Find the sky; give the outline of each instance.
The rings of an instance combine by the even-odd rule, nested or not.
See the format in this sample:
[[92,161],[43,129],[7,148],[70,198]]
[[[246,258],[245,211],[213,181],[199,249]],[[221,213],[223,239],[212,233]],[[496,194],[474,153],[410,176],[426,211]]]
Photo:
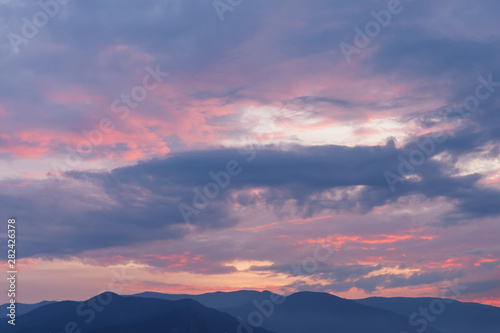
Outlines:
[[[450,285],[461,286],[456,299],[500,306],[500,113],[500,44],[499,1],[491,0],[476,2],[461,0],[338,0],[207,0],[127,1],[67,0],[17,1],[1,0],[0,7],[0,210],[3,220],[17,218],[18,301],[83,300],[108,289],[125,295],[142,292],[195,293],[249,289],[287,293],[304,290],[326,292],[352,299],[374,296],[435,297],[446,294]],[[6,226],[0,233],[1,248],[6,249]],[[7,284],[2,284],[1,303],[6,302]]]

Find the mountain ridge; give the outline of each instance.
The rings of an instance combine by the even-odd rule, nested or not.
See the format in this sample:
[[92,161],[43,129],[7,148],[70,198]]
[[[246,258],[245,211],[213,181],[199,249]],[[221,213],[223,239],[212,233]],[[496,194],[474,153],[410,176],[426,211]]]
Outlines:
[[268,291],[241,290],[233,292],[216,292],[197,295],[181,294],[166,294],[155,292],[147,292],[131,295],[119,295],[108,291],[84,301],[42,302],[25,306],[31,306],[31,311],[18,315],[16,328],[7,326],[7,319],[0,320],[0,330],[8,332],[31,333],[43,331],[48,332],[60,332],[68,328],[77,332],[80,328],[82,333],[149,333],[164,331],[180,333],[271,333],[331,333],[332,326],[342,333],[359,333],[368,331],[372,333],[403,332],[413,333],[425,327],[426,333],[500,333],[500,308],[476,303],[468,303],[447,299],[440,299],[447,307],[433,320],[423,324],[422,319],[411,321],[411,316],[419,312],[420,308],[439,303],[438,298],[377,297],[355,300],[346,299],[327,293],[302,291],[286,296],[281,296]]

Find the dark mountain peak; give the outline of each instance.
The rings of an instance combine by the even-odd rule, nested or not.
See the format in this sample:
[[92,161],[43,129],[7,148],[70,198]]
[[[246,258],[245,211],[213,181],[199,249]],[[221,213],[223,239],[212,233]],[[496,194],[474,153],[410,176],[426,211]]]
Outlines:
[[102,298],[111,298],[115,299],[116,298],[118,299],[124,297],[120,295],[110,291],[106,291],[99,294],[89,299],[87,300],[89,300],[93,299],[97,297]]
[[299,312],[316,313],[320,313],[325,314],[334,312],[335,313],[343,313],[351,311],[363,311],[367,309],[360,309],[354,301],[346,299],[324,292],[314,292],[305,291],[301,292],[298,292],[288,296],[283,306],[291,310]]
[[[376,333],[399,332],[410,332],[412,328],[408,322],[409,318],[392,312],[362,305],[354,301],[342,298],[328,293],[303,291],[292,294],[286,297],[285,303],[272,305],[268,302],[264,307],[262,301],[258,307],[252,302],[240,307],[224,309],[233,316],[247,319],[250,323],[256,319],[250,315],[260,309],[263,314],[273,313],[264,319],[262,327],[266,329],[280,333],[329,333],[333,332],[352,333],[369,332]],[[443,333],[429,327],[425,333]]]
[[[234,291],[224,291],[226,292],[220,291],[210,293],[202,294],[203,295],[220,295],[239,294],[244,295],[257,294],[262,293],[262,292],[255,290],[238,290]],[[200,294],[199,296],[201,296]]]
[[334,301],[343,302],[349,302],[349,300],[341,298],[337,296],[328,293],[322,292],[318,292],[302,291],[290,295],[287,297],[287,301],[291,300],[294,301],[315,301],[336,302]]
[[272,293],[269,291],[243,290],[237,290],[239,291],[221,292],[221,291],[197,295],[181,294],[166,294],[154,292],[144,292],[139,294],[131,295],[132,296],[147,298],[153,298],[167,300],[171,300],[192,299],[197,301],[203,305],[212,308],[219,309],[240,306],[253,301],[260,301],[271,298]]

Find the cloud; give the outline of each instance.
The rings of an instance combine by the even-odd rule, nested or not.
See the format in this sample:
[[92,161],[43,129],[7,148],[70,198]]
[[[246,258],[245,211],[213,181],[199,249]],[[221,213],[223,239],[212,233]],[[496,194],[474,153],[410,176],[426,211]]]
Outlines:
[[469,294],[478,294],[485,293],[490,291],[497,290],[500,288],[500,280],[498,279],[493,279],[489,280],[480,280],[471,282],[463,283],[463,289],[464,289],[463,293],[464,295]]
[[[306,238],[320,237],[324,227],[282,230],[289,220],[325,216],[332,234],[350,239],[329,239],[350,254],[337,266],[319,265],[318,275],[331,282],[331,291],[345,291],[355,287],[370,293],[381,287],[405,287],[438,282],[446,274],[425,267],[425,263],[441,265],[450,256],[441,240],[492,254],[489,244],[478,245],[482,230],[497,231],[490,224],[499,217],[498,165],[500,132],[500,89],[481,103],[471,116],[448,123],[442,122],[446,107],[461,103],[475,91],[479,75],[500,81],[499,52],[498,1],[490,0],[475,4],[473,10],[465,1],[403,2],[404,10],[348,64],[338,44],[354,41],[354,26],[364,27],[373,18],[371,12],[387,8],[387,1],[263,0],[245,1],[221,21],[209,0],[126,3],[91,0],[70,2],[15,54],[7,37],[0,40],[0,159],[5,172],[0,184],[0,210],[19,214],[23,256],[65,257],[85,253],[96,260],[98,251],[128,252],[127,258],[149,263],[153,269],[227,275],[235,271],[227,262],[239,259],[274,260],[267,273],[286,272],[288,264],[304,254],[295,247]],[[83,132],[95,129],[103,118],[111,118],[115,127],[84,159],[59,181],[44,174],[54,175],[52,161],[61,162],[86,138]],[[111,108],[113,102],[143,82],[147,66],[158,66],[171,75],[123,120]],[[443,128],[449,137],[436,145],[433,153],[391,192],[384,176],[385,171],[397,172],[401,156],[405,158]],[[21,33],[24,17],[31,18],[40,8],[38,0],[27,0],[22,3],[12,1],[0,3],[0,34]],[[155,247],[156,258],[149,253],[130,254],[138,244],[175,243],[195,235],[216,237],[215,245],[189,249],[186,245],[171,258]],[[221,173],[233,159],[243,170],[201,210],[192,200],[208,184],[216,182],[209,172]],[[394,256],[396,262],[416,263],[423,271],[410,277],[368,276],[379,263]],[[240,254],[234,242],[219,238],[218,232],[238,233],[238,225],[251,221],[256,224],[239,236],[257,233]],[[462,257],[446,265],[472,265],[467,259],[480,253],[453,248]],[[426,236],[428,241],[415,237],[388,244],[377,239],[401,234]],[[495,273],[495,262],[481,262],[477,269]],[[178,205],[193,207],[187,225]],[[402,244],[414,250],[403,258],[390,253],[402,250]],[[366,265],[355,259],[365,258],[367,250],[377,252]],[[406,227],[405,223],[421,224],[419,231]],[[247,142],[254,151],[238,152]],[[376,213],[391,214],[388,223]],[[270,251],[258,249],[265,240]],[[215,249],[221,243],[232,251]],[[453,235],[443,236],[444,230],[454,230]],[[368,242],[357,245],[355,237]],[[428,248],[420,257],[422,243]],[[29,162],[31,174],[24,172]]]
[[[293,201],[299,215],[306,218],[323,211],[347,211],[365,214],[376,207],[395,202],[401,197],[418,194],[430,198],[445,197],[456,202],[456,207],[450,214],[464,215],[478,218],[484,216],[497,216],[500,211],[495,199],[500,193],[476,186],[477,176],[451,176],[443,164],[430,160],[419,172],[421,182],[406,182],[401,185],[401,191],[392,194],[381,175],[396,159],[398,151],[392,144],[377,147],[348,147],[332,146],[275,148],[241,151],[230,149],[195,151],[170,155],[166,158],[140,162],[134,165],[101,172],[70,171],[61,183],[54,179],[33,181],[9,194],[3,192],[2,208],[21,212],[19,216],[30,222],[33,229],[26,254],[71,254],[82,250],[117,246],[162,239],[178,239],[189,232],[179,205],[196,209],[196,213],[189,213],[193,225],[201,230],[233,227],[239,222],[232,212],[234,205],[251,206],[262,200],[280,215],[288,215],[285,205]],[[232,163],[242,172],[229,178],[226,171],[228,163]],[[264,189],[258,194],[247,194],[257,188]],[[226,178],[230,181],[222,188],[217,182],[224,183]],[[339,191],[340,196],[332,197],[332,191]],[[31,206],[29,211],[22,209],[27,203]]]
[[429,272],[427,273],[415,273],[408,277],[407,278],[397,277],[392,278],[388,286],[392,288],[397,288],[411,286],[416,286],[424,284],[433,284],[437,282],[441,282],[458,277],[462,277],[464,272],[453,272],[453,277],[449,277],[451,272],[444,273],[438,272]]

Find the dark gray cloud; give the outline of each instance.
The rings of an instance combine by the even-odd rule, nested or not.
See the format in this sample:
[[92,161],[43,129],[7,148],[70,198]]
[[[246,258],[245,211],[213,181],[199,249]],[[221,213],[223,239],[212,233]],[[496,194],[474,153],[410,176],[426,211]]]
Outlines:
[[[367,273],[378,270],[383,266],[347,265],[337,268],[333,268],[332,271],[350,271],[348,280],[341,277],[328,284],[310,284],[303,281],[298,281],[293,285],[289,285],[301,290],[307,290],[324,291],[336,293],[348,291],[353,288],[362,289],[366,294],[371,294],[378,289],[393,288],[399,288],[424,285],[429,285],[437,283],[442,283],[464,276],[464,271],[449,271],[437,272],[437,271],[422,273],[415,273],[408,277],[392,274],[379,274],[366,277]],[[488,281],[485,286],[487,290],[495,288],[498,285],[493,281]],[[324,279],[328,281],[329,274],[323,274],[319,273],[319,278]],[[477,289],[474,293],[485,291]],[[476,286],[482,286],[480,282]]]
[[[400,151],[390,143],[385,146],[371,147],[347,147],[333,146],[273,148],[241,151],[233,149],[221,149],[173,154],[164,159],[155,159],[105,172],[72,171],[67,173],[61,182],[54,180],[34,181],[23,187],[10,187],[3,191],[2,210],[17,211],[33,231],[26,234],[25,255],[42,254],[71,254],[82,250],[132,244],[136,242],[183,237],[187,232],[185,220],[179,208],[180,203],[198,211],[189,215],[192,224],[202,229],[227,228],[237,223],[231,212],[231,207],[236,203],[247,206],[263,200],[279,214],[287,214],[282,209],[287,202],[294,200],[301,216],[308,217],[325,210],[348,211],[366,213],[378,206],[393,202],[404,196],[418,194],[431,198],[444,197],[457,201],[453,212],[458,218],[469,217],[497,216],[500,212],[497,204],[500,193],[476,186],[479,176],[451,176],[447,164],[429,161],[417,171],[422,178],[419,182],[408,181],[400,184],[400,190],[394,193],[390,191],[382,175],[384,171],[393,167]],[[322,194],[332,190],[341,190],[355,186],[363,186],[357,194],[343,194],[335,200],[323,198]],[[240,173],[228,178],[219,173],[227,169],[228,163],[234,163]],[[253,188],[266,189],[260,194],[232,195]],[[219,182],[230,182],[222,189],[209,174],[219,175]],[[209,193],[198,199],[196,193]],[[209,198],[214,192],[219,192],[214,198]]]
[[477,281],[465,283],[461,284],[464,286],[460,289],[463,289],[463,293],[464,295],[469,294],[480,294],[492,291],[493,290],[497,290],[500,286],[500,279],[493,279],[491,280],[487,280]]
[[388,285],[391,288],[395,288],[411,286],[416,286],[424,284],[433,284],[437,282],[442,282],[448,280],[452,280],[455,278],[464,276],[462,271],[452,272],[448,271],[449,272],[439,272],[417,273],[412,274],[409,278],[396,277],[392,278]]

